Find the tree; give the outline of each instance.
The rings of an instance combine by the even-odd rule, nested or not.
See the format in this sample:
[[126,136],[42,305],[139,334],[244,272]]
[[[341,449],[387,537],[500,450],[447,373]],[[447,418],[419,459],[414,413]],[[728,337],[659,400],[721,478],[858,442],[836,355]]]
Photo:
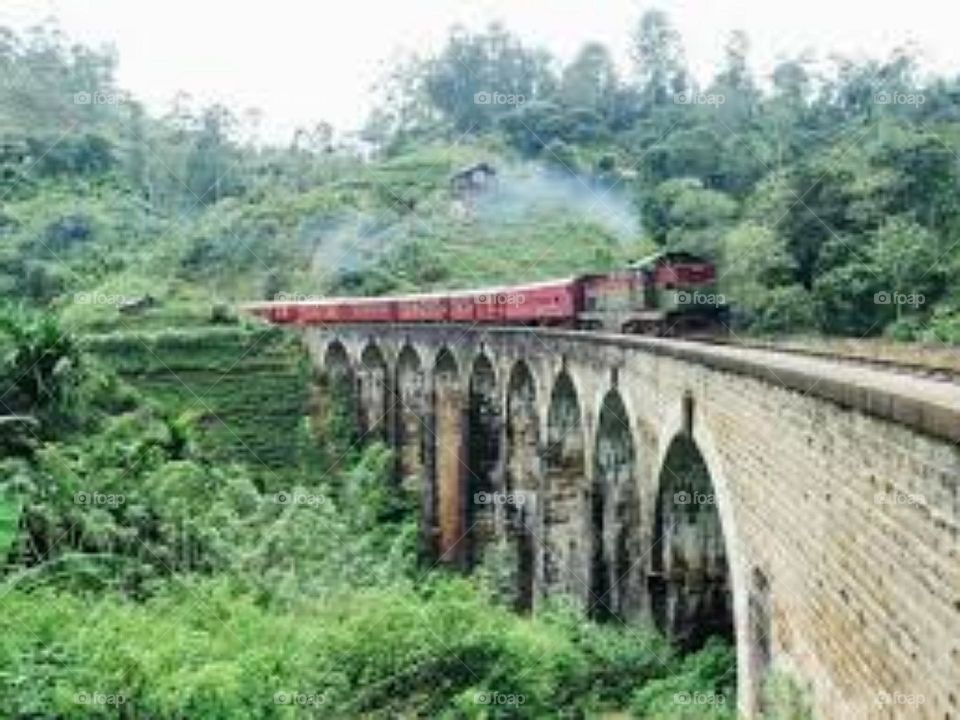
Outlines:
[[424,63],[422,71],[422,89],[427,101],[461,133],[490,129],[497,119],[518,105],[545,96],[554,89],[556,82],[549,70],[549,56],[541,51],[529,50],[501,26],[493,24],[483,33],[473,34],[458,29],[451,34],[443,51],[435,58]]
[[651,194],[641,197],[641,204],[645,226],[657,242],[672,250],[683,250],[710,257],[718,257],[722,248],[722,237],[735,219],[738,209],[736,202],[722,192],[705,188],[699,180],[692,178],[680,178],[664,182]]
[[635,32],[632,52],[643,103],[648,106],[663,105],[672,101],[674,94],[683,92],[687,85],[687,75],[679,35],[670,23],[667,14],[658,10],[649,10],[642,16]]
[[767,135],[772,136],[774,144],[776,169],[782,168],[786,162],[796,157],[810,140],[810,132],[815,130],[808,127],[812,120],[809,108],[811,89],[811,79],[808,72],[805,58],[782,61],[775,68],[772,74],[773,93],[763,108]]
[[732,33],[725,48],[725,60],[720,72],[709,87],[708,93],[724,98],[716,108],[724,124],[735,132],[743,132],[756,113],[760,98],[760,94],[748,66],[749,40],[744,32],[739,30]]
[[873,235],[872,257],[878,274],[884,287],[880,290],[877,298],[878,304],[890,306],[899,322],[905,311],[909,309],[918,310],[938,297],[944,289],[945,271],[935,238],[927,229],[905,216],[891,216]]
[[235,166],[239,156],[230,136],[235,124],[235,118],[228,108],[221,105],[214,105],[203,110],[192,147],[186,159],[186,184],[193,199],[188,199],[188,204],[199,204],[208,205],[215,204],[223,197],[238,192],[242,184],[236,180]]
[[748,220],[727,231],[723,239],[721,286],[731,303],[741,315],[739,321],[749,323],[764,331],[773,332],[812,327],[813,322],[812,299],[802,287],[794,284],[794,263],[784,240],[773,228]]
[[567,107],[588,109],[606,117],[612,112],[618,87],[618,80],[615,66],[607,48],[599,43],[588,43],[582,47],[572,62],[564,68],[560,83],[559,97]]
[[51,437],[72,422],[78,381],[80,374],[80,353],[74,337],[69,333],[63,331],[56,317],[50,314],[27,311],[10,305],[0,305],[0,387],[4,388],[0,398],[0,416],[22,416],[37,423],[35,432],[41,437]]

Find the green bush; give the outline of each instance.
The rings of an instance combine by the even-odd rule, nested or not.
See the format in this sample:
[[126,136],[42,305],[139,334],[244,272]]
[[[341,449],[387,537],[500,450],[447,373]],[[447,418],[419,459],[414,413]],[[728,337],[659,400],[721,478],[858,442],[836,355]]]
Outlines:
[[635,693],[631,707],[636,716],[653,720],[733,720],[736,716],[736,662],[735,649],[716,639],[711,639],[703,649],[682,659],[666,677],[649,682]]
[[0,493],[0,570],[5,566],[7,557],[16,539],[20,515],[19,503],[5,493]]
[[794,677],[781,671],[776,671],[769,674],[763,683],[762,694],[762,700],[765,720],[811,720],[813,716],[807,691],[798,685]]
[[[633,687],[670,669],[660,661],[669,651],[653,633],[625,634],[558,614],[531,620],[489,605],[469,581],[439,577],[417,591],[410,583],[355,591],[317,601],[303,595],[300,602],[277,611],[225,581],[179,582],[140,605],[112,596],[78,596],[45,589],[32,592],[13,591],[5,600],[7,611],[0,620],[0,713],[9,718],[45,712],[64,717],[112,717],[113,707],[79,703],[76,696],[125,697],[124,711],[140,717],[267,718],[312,715],[326,717],[548,717],[564,707],[567,717],[584,717],[600,708],[625,702]],[[298,706],[280,702],[282,693],[316,705]]]

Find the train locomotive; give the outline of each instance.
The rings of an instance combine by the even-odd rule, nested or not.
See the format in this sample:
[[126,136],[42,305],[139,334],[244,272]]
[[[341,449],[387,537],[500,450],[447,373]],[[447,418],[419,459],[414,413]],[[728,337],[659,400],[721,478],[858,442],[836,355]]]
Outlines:
[[685,252],[663,252],[633,263],[622,269],[520,285],[397,296],[327,298],[313,301],[269,301],[246,304],[245,310],[272,323],[302,325],[452,323],[562,327],[667,336],[717,333],[724,327],[727,309],[722,296],[716,292],[716,275],[714,263]]

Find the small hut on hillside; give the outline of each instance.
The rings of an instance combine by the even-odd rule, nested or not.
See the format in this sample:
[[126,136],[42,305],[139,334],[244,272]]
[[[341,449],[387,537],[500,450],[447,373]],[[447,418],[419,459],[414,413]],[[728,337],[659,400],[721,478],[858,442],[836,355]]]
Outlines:
[[460,199],[466,199],[489,188],[496,181],[496,169],[487,162],[479,162],[454,173],[449,181],[452,193]]

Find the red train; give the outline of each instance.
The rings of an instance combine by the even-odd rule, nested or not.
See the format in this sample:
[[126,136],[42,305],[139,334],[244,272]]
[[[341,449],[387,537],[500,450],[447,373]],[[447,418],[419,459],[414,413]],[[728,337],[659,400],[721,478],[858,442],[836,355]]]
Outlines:
[[659,253],[620,270],[514,286],[399,296],[369,297],[344,297],[302,302],[281,301],[250,303],[244,308],[269,322],[305,325],[423,323],[455,323],[509,325],[541,325],[667,335],[683,334],[696,330],[715,331],[722,326],[727,308],[722,295],[715,292],[716,275],[713,263],[687,253]]

